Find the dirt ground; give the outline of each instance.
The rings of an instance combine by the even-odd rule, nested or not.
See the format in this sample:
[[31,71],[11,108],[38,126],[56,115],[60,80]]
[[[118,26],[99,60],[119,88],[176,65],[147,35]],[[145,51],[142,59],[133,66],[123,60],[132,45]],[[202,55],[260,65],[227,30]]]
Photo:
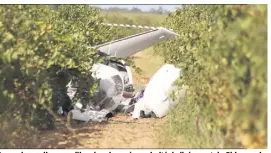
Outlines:
[[41,142],[37,148],[83,148],[87,149],[94,148],[158,148],[159,146],[156,140],[159,128],[162,123],[163,123],[164,119],[160,119],[148,118],[144,119],[132,120],[131,116],[117,115],[109,120],[107,123],[95,123],[97,124],[89,123],[82,123],[78,124],[78,126],[74,128],[74,134],[66,130],[61,129],[52,131],[45,131],[40,133],[36,141]]

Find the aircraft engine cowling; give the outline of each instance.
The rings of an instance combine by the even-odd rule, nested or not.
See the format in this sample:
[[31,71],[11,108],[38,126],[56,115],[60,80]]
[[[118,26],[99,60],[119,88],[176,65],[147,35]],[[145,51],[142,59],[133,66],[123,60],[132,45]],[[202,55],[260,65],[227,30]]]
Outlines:
[[93,76],[94,78],[99,80],[99,87],[97,91],[94,95],[91,102],[94,106],[99,108],[100,109],[106,109],[111,111],[113,110],[120,104],[124,90],[124,82],[122,77],[119,71],[109,66],[102,64],[95,64],[93,67],[93,72],[94,70]]

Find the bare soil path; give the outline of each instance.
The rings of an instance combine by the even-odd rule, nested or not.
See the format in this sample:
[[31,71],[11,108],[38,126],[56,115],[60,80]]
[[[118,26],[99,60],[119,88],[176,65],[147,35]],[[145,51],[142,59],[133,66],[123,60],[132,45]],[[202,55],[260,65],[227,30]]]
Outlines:
[[119,115],[114,117],[106,123],[99,123],[95,124],[91,123],[82,123],[75,127],[74,131],[75,135],[66,130],[61,129],[52,131],[45,131],[40,133],[37,139],[40,143],[39,148],[84,148],[88,149],[93,148],[158,148],[159,146],[156,140],[159,128],[162,123],[165,119],[159,119],[149,118],[136,120],[132,120],[130,116]]

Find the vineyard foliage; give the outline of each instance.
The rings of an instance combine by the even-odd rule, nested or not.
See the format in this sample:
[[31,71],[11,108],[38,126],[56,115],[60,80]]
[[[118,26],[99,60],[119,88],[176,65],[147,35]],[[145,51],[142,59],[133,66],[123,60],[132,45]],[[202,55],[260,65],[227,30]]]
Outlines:
[[0,115],[1,123],[0,134],[2,137],[0,140],[1,147],[10,146],[17,147],[11,139],[17,135],[23,131],[22,127],[32,129],[36,127],[40,129],[50,129],[54,128],[55,119],[54,115],[59,105],[65,101],[68,97],[60,93],[65,92],[65,87],[71,77],[78,80],[81,91],[79,94],[89,95],[94,91],[95,85],[90,76],[90,70],[93,64],[103,59],[95,51],[87,48],[110,40],[117,36],[112,35],[112,29],[96,24],[102,22],[98,10],[87,5],[62,5],[56,10],[50,9],[45,5],[2,5],[0,8],[0,77]]
[[[180,35],[178,39],[173,41],[163,43],[156,48],[163,54],[167,62],[177,65],[183,68],[184,76],[176,82],[178,84],[184,84],[188,86],[188,100],[187,104],[178,106],[169,116],[167,132],[173,137],[184,135],[192,147],[223,147],[267,148],[267,5],[185,5],[184,7],[169,15],[164,23]],[[177,141],[169,143],[179,143]]]

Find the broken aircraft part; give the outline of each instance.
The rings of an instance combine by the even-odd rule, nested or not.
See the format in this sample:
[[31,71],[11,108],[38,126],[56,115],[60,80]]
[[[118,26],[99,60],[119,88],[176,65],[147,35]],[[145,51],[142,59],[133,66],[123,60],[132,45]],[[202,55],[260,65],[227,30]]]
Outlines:
[[[79,100],[75,105],[73,110],[71,111],[72,115],[72,119],[84,121],[102,121],[109,117],[113,112],[132,113],[134,118],[143,117],[162,117],[166,115],[169,109],[171,102],[169,98],[168,91],[172,84],[179,76],[180,70],[169,64],[164,65],[153,77],[148,84],[145,89],[142,90],[135,94],[134,93],[132,74],[130,67],[126,64],[124,60],[118,61],[108,60],[101,63],[93,64],[92,77],[99,80],[99,87],[87,105],[85,107]],[[92,47],[96,49],[106,56],[115,57],[125,59],[132,55],[149,47],[161,41],[174,38],[178,35],[172,31],[165,28],[158,28],[116,40]],[[70,82],[68,86],[68,94],[71,100],[75,95],[77,89],[72,87]]]
[[110,56],[115,57],[126,59],[126,58],[131,56],[138,52],[143,50],[163,40],[175,38],[178,35],[172,31],[169,30],[165,28],[160,28],[156,29],[144,32],[113,41],[96,46],[92,47]]
[[181,76],[181,69],[177,68],[173,65],[169,64],[165,64],[155,73],[147,85],[144,91],[144,96],[138,100],[138,101],[135,105],[135,107],[132,118],[139,118],[142,111],[143,111],[145,115],[149,115],[153,112],[156,116],[160,118],[165,116],[168,112],[170,108],[174,106],[174,102],[170,99],[170,88],[172,88],[173,82]]
[[112,117],[112,112],[108,111],[110,110],[103,109],[98,111],[96,110],[87,110],[83,111],[81,110],[75,109],[71,111],[72,115],[72,119],[79,120],[87,122],[92,121],[101,122],[107,120],[111,115]]

